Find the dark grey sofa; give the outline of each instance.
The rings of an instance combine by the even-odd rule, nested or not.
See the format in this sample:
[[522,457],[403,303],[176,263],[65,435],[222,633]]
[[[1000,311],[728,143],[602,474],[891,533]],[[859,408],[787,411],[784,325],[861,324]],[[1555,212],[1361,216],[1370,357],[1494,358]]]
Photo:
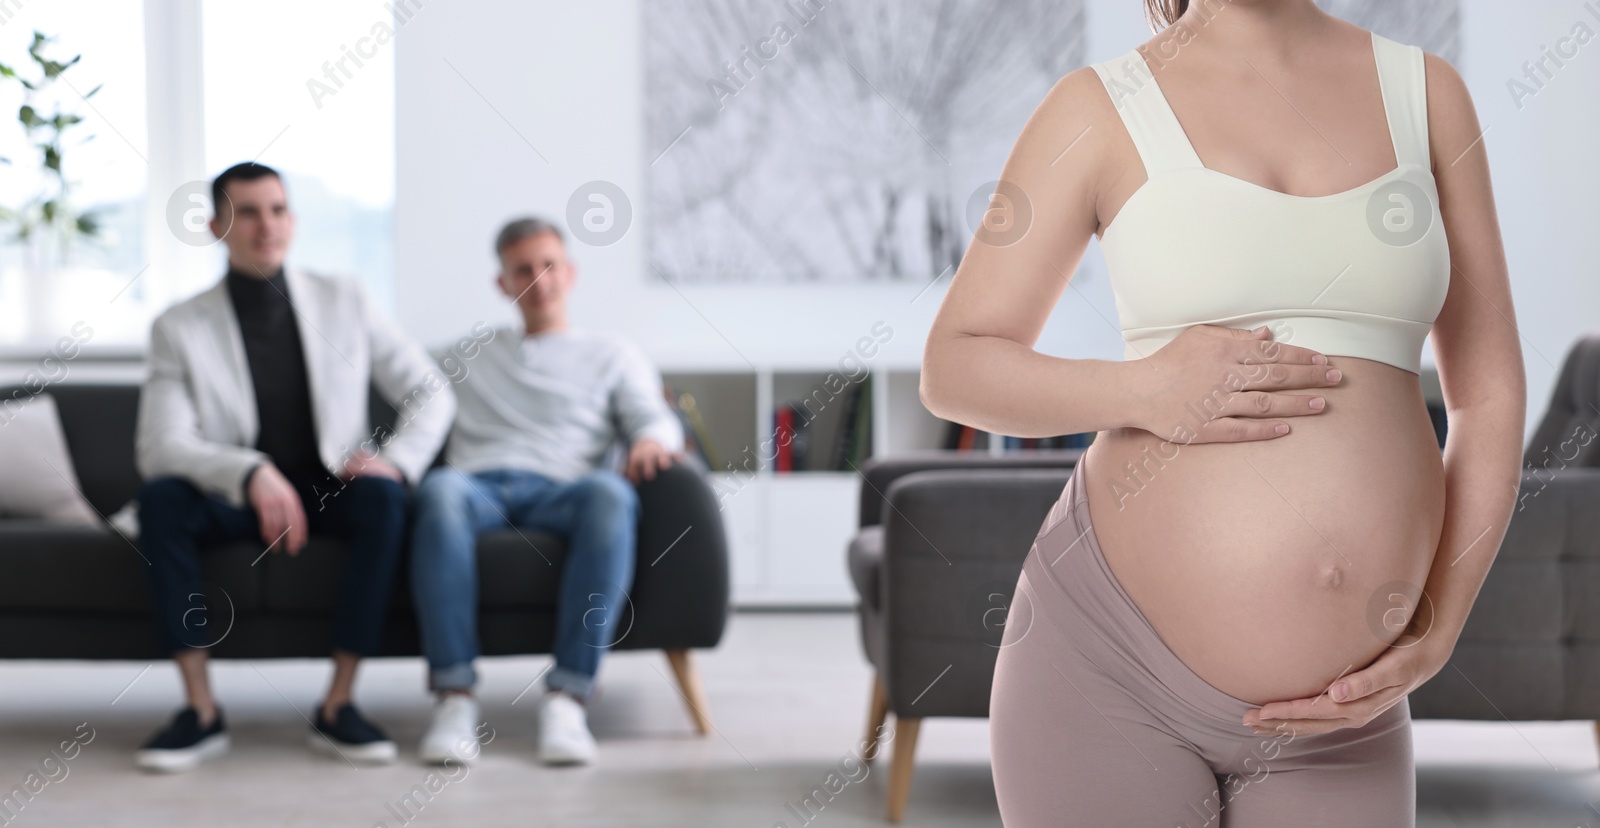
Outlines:
[[[143,561],[133,544],[112,530],[0,518],[0,658],[158,659]],[[705,733],[704,702],[689,650],[716,647],[724,631],[729,605],[728,549],[717,501],[701,469],[677,464],[639,487],[638,565],[616,650],[665,649],[688,699],[696,727]],[[225,591],[235,610],[229,630],[211,649],[220,658],[324,657],[329,651],[332,619],[345,550],[337,540],[314,537],[298,557],[270,553],[258,562],[263,544],[243,541],[202,554],[203,578]],[[566,545],[560,538],[526,529],[486,533],[478,544],[481,643],[484,655],[549,653],[553,639],[555,594]],[[133,443],[139,386],[125,384],[51,386],[82,493],[101,516],[108,516],[135,497],[141,482],[135,467]],[[406,568],[402,563],[382,649],[384,655],[417,655],[420,651]],[[392,425],[396,412],[374,394],[370,416],[374,424]],[[0,398],[10,398],[17,389],[7,388]]]
[[[1034,535],[1066,483],[1081,450],[998,456],[934,452],[873,461],[864,466],[858,531],[846,553],[856,591],[863,648],[876,673],[869,710],[868,740],[891,712],[896,720],[887,809],[890,821],[899,821],[909,790],[918,726],[927,717],[987,717],[992,679],[1004,617],[989,610],[1006,607]],[[1548,409],[1526,449],[1518,506],[1490,571],[1446,668],[1409,696],[1413,718],[1488,720],[1600,720],[1600,504],[1600,334],[1581,339],[1568,355]]]

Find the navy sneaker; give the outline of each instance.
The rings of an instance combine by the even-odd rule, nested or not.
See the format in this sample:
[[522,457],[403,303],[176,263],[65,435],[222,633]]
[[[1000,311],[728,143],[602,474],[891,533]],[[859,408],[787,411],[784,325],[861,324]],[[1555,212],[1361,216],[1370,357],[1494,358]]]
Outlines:
[[307,742],[313,750],[355,762],[378,764],[393,762],[397,756],[397,747],[382,730],[362,716],[351,703],[347,703],[337,709],[332,723],[324,718],[320,704]]
[[166,727],[152,736],[135,755],[136,765],[147,770],[172,773],[190,771],[203,762],[222,755],[228,751],[231,743],[220,707],[209,727],[202,728],[197,711],[191,707],[186,707],[177,713]]

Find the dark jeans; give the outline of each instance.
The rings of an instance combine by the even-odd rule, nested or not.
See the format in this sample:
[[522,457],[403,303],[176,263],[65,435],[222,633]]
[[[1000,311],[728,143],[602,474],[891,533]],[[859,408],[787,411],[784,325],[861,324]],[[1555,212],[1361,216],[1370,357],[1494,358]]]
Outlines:
[[[232,622],[231,597],[202,580],[198,555],[202,549],[231,541],[254,540],[265,550],[254,509],[233,507],[220,498],[203,493],[185,479],[167,477],[148,481],[139,492],[140,546],[148,560],[159,642],[164,652],[210,647],[221,641]],[[380,477],[357,477],[345,485],[336,480],[291,480],[301,497],[310,535],[330,535],[345,541],[347,557],[333,629],[333,648],[364,656],[377,654],[386,613],[402,550],[407,516],[406,489],[401,483]],[[286,554],[281,539],[268,555]]]

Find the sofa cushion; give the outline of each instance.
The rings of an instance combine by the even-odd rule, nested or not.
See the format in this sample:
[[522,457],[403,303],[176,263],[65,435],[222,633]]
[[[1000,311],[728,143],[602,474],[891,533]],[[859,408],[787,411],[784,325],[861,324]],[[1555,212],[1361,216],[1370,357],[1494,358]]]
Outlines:
[[83,494],[91,505],[103,515],[113,514],[137,494],[140,482],[134,461],[134,434],[140,387],[132,384],[81,385],[60,382],[50,388]]
[[[34,520],[0,520],[0,608],[7,610],[47,610],[149,613],[150,607],[147,565],[136,545],[113,531]],[[274,551],[263,556],[260,542],[241,541],[207,549],[201,552],[202,577],[207,585],[219,587],[238,611],[332,614],[336,607],[347,549],[332,537],[313,536],[297,556]],[[487,532],[478,539],[479,600],[482,609],[540,609],[554,606],[568,545],[558,537],[527,529]],[[397,574],[394,607],[409,609],[413,606],[403,561]]]
[[[568,547],[560,538],[530,529],[506,530],[487,532],[480,536],[477,549],[479,604],[482,609],[532,609],[554,606],[560,574]],[[262,607],[269,611],[297,613],[332,613],[337,607],[341,575],[347,553],[343,544],[325,537],[313,537],[296,557],[279,552],[270,553],[255,566],[262,578]],[[406,571],[397,578],[394,606],[413,608]],[[242,543],[229,546],[238,553],[260,555],[260,544]]]
[[884,526],[872,525],[859,530],[849,543],[847,553],[850,576],[861,603],[875,610],[881,610],[881,599],[880,590],[884,534]]
[[84,499],[52,396],[46,392],[20,399],[8,399],[4,411],[0,413],[0,441],[0,516],[15,518],[35,518],[83,526],[103,526],[100,518]]
[[567,554],[567,543],[559,537],[528,529],[512,530],[507,529],[483,534],[479,538],[477,550],[480,602],[484,608],[519,608],[552,607],[556,604],[560,576]]
[[[0,520],[0,608],[10,610],[37,610],[150,613],[148,564],[140,551],[128,539],[103,527],[82,527],[37,520]],[[239,548],[211,550],[201,555],[202,580],[221,588],[239,611],[260,608],[260,570],[248,565],[261,548]]]

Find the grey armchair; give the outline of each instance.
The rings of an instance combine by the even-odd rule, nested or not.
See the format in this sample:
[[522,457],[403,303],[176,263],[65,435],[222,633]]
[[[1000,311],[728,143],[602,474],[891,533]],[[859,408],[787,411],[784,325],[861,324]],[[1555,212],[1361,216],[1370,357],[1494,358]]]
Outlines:
[[[901,456],[865,465],[858,532],[848,547],[848,564],[856,591],[863,649],[875,669],[866,738],[875,754],[877,730],[893,712],[896,722],[886,810],[889,821],[899,822],[909,793],[920,721],[929,717],[986,717],[1004,615],[1024,559],[1046,512],[1059,496],[1082,449],[1000,455],[940,452]],[[1446,667],[1409,697],[1413,718],[1485,720],[1591,720],[1600,739],[1600,581],[1600,353],[1600,333],[1583,338],[1569,351],[1548,409],[1527,448],[1517,507],[1505,538]]]
[[1021,451],[997,456],[970,452],[923,452],[873,460],[863,466],[858,531],[848,548],[849,570],[859,598],[858,611],[863,647],[874,670],[864,755],[875,755],[878,729],[894,712],[894,756],[890,768],[887,817],[898,823],[908,797],[919,725],[925,717],[988,717],[989,692],[1006,608],[1027,552],[1051,504],[1057,499],[1083,449]]

